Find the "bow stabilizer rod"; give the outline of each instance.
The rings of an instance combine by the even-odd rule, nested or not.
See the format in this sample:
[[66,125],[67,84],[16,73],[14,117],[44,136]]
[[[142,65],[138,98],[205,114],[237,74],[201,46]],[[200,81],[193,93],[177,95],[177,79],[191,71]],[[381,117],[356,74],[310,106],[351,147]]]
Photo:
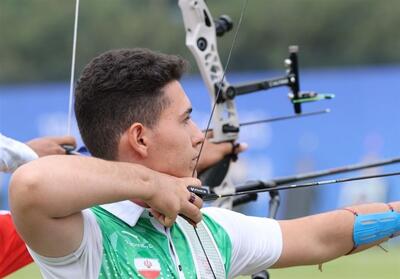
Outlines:
[[[314,179],[326,176],[344,173],[365,169],[400,163],[400,157],[395,157],[389,159],[381,160],[369,163],[361,163],[349,165],[318,171],[312,172],[291,176],[279,177],[275,179],[260,182],[260,181],[253,183],[248,182],[244,184],[235,186],[235,192],[242,192],[247,191],[258,190],[268,188],[272,188],[276,189],[277,186],[286,185],[288,184],[311,179]],[[215,185],[208,185],[208,189],[214,190]]]
[[272,187],[305,180],[318,178],[331,175],[349,172],[365,169],[383,166],[393,164],[400,163],[400,157],[395,157],[389,159],[381,160],[369,163],[361,163],[355,164],[324,170],[296,175],[277,178],[266,183]]
[[302,188],[319,186],[354,181],[377,178],[400,175],[400,172],[391,172],[377,175],[357,176],[356,177],[333,179],[329,180],[315,181],[298,184],[294,184],[278,186],[270,188],[267,188],[268,184],[267,185],[262,181],[251,181],[241,185],[237,185],[237,189],[248,188],[253,188],[253,190],[241,191],[235,192],[237,193],[219,195],[215,193],[210,193],[208,189],[201,187],[189,186],[188,190],[202,198],[205,201],[212,201],[220,198],[224,198],[257,193],[276,191]]

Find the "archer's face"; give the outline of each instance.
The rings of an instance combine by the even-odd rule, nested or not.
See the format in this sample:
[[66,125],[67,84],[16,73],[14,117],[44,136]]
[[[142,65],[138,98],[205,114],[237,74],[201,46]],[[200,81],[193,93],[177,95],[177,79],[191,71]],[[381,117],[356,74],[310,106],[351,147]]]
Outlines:
[[158,171],[180,177],[187,176],[191,176],[194,168],[201,144],[203,140],[203,134],[192,120],[190,115],[192,110],[190,101],[178,81],[172,81],[164,87],[164,94],[169,100],[169,104],[161,114],[158,124],[151,130],[151,138],[149,148],[149,155],[148,162],[151,164],[150,167]]

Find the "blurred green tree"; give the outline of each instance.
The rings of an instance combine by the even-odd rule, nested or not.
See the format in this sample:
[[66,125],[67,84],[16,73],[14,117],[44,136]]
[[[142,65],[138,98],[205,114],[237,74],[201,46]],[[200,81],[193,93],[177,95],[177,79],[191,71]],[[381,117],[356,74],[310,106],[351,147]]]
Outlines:
[[[301,67],[325,67],[370,64],[400,63],[400,30],[400,0],[379,0],[253,0],[248,2],[246,12],[233,53],[232,62],[228,71],[281,69],[283,60],[287,54],[287,45],[296,44],[301,47]],[[1,0],[0,5],[0,84],[11,83],[68,80],[71,61],[72,41],[75,1],[51,0]],[[184,44],[185,35],[181,16],[177,1],[142,0],[82,0],[80,10],[77,55],[77,74],[93,56],[110,48],[145,47],[170,53],[177,53],[194,62]],[[243,0],[215,1],[207,2],[214,17],[228,13],[237,25]],[[219,40],[221,58],[224,62],[233,37],[232,31]]]

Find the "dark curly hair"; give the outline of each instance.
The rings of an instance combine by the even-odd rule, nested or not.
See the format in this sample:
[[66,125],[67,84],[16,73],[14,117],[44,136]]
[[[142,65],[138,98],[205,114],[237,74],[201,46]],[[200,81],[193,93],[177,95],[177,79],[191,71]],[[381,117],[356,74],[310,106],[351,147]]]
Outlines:
[[151,128],[158,122],[161,112],[170,103],[163,93],[163,87],[173,80],[179,80],[186,69],[188,63],[183,59],[174,55],[168,55],[145,49],[135,48],[137,49],[128,49],[112,50],[104,53],[95,58],[85,67],[77,84],[75,92],[75,112],[79,128],[83,141],[93,156],[113,161],[117,155],[117,145],[122,134],[135,122],[139,122]]

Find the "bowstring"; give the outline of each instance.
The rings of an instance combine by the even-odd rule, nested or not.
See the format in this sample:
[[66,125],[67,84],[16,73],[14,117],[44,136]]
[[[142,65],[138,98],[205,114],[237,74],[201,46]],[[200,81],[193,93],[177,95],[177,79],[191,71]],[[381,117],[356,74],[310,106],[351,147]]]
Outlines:
[[74,28],[73,35],[72,54],[71,69],[70,78],[69,99],[68,111],[67,128],[67,135],[71,135],[72,120],[73,108],[74,83],[75,73],[76,55],[77,37],[78,23],[79,9],[79,5],[80,1],[76,0],[75,5],[75,9]]
[[[247,5],[248,0],[244,0],[242,5],[241,12],[239,20],[238,25],[234,34],[234,37],[228,53],[227,61],[225,67],[223,71],[223,75],[221,79],[220,84],[224,81],[228,67],[230,63],[233,50],[238,34],[245,12]],[[195,166],[192,173],[192,177],[195,177],[196,171],[198,164],[207,136],[212,119],[216,106],[218,100],[222,90],[222,86],[219,86],[213,106],[208,121],[205,132],[203,141],[200,147],[199,153],[196,160]],[[199,235],[196,226],[193,226],[195,232],[207,261],[214,278],[215,279],[217,278],[214,270],[212,266]]]

